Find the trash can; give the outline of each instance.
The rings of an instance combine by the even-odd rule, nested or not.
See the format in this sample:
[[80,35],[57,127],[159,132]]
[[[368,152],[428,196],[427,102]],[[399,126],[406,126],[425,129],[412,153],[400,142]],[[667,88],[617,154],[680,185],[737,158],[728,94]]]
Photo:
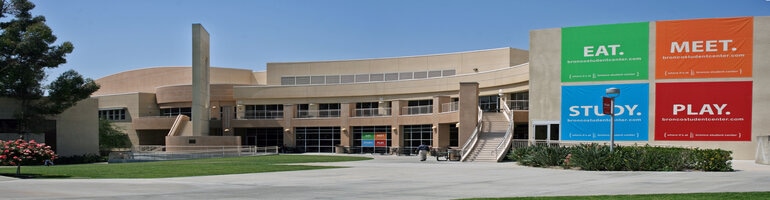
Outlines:
[[344,147],[342,146],[335,146],[335,153],[338,154],[343,154],[344,152]]
[[449,149],[448,152],[449,156],[449,160],[452,161],[460,161],[461,157],[460,152],[460,150],[454,149]]

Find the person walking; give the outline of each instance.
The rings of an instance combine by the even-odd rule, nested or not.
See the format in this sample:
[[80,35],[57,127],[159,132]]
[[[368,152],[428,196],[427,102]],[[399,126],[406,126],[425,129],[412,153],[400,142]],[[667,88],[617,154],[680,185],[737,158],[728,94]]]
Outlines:
[[427,158],[427,154],[430,149],[430,146],[426,145],[428,144],[423,143],[417,147],[419,158],[420,156],[420,161],[425,161]]

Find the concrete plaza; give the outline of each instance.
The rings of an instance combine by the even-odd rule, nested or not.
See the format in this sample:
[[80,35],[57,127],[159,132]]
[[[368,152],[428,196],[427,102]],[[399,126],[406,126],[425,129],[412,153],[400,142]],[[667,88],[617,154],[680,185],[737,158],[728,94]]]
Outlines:
[[375,159],[366,161],[330,163],[317,163],[317,165],[343,166],[348,168],[264,173],[193,177],[149,179],[24,179],[0,178],[0,199],[213,199],[449,199],[483,197],[547,196],[624,194],[727,192],[770,191],[770,166],[756,164],[752,161],[738,160],[733,162],[734,172],[606,172],[535,168],[519,166],[515,163],[465,163],[430,160],[421,162],[414,156],[365,155]]

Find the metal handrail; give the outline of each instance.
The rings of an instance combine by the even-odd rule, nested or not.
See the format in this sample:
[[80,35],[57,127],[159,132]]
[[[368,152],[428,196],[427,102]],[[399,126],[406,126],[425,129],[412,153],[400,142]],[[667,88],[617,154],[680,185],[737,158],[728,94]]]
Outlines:
[[500,144],[496,147],[495,151],[497,162],[501,161],[504,157],[506,152],[508,152],[506,150],[510,148],[512,141],[513,132],[514,126],[514,117],[513,112],[508,106],[506,103],[503,103],[503,108],[504,114],[509,123],[509,126],[503,139]]
[[471,152],[470,150],[474,148],[478,140],[478,135],[480,131],[481,133],[482,127],[482,123],[483,111],[479,105],[478,110],[478,118],[476,128],[475,128],[473,133],[466,142],[463,146],[461,150],[461,161],[465,161],[470,153]]
[[340,109],[318,109],[316,110],[298,110],[297,109],[295,118],[336,118],[340,117],[341,111]]
[[402,111],[401,114],[404,115],[414,115],[425,114],[429,114],[433,113],[433,106],[431,105],[425,105],[421,106],[414,106],[402,107]]
[[353,117],[364,117],[385,116],[390,116],[391,114],[391,107],[384,107],[380,108],[359,108],[355,109],[355,113]]
[[511,110],[529,110],[529,100],[508,100],[507,99],[506,104],[509,104],[508,107],[513,109]]
[[459,102],[455,101],[456,102],[445,103],[441,105],[441,111],[442,113],[447,112],[451,112],[458,111],[459,107]]

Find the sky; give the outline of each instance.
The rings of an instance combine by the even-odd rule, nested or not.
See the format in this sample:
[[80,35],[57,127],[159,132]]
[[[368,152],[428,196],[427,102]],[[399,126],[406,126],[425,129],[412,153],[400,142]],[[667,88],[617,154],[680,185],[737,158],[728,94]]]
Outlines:
[[46,16],[47,24],[58,38],[56,44],[66,41],[73,42],[75,50],[67,56],[67,63],[48,71],[50,81],[66,70],[74,69],[85,77],[95,79],[130,70],[162,66],[190,66],[192,62],[192,24],[201,23],[210,34],[211,66],[265,71],[266,63],[359,59],[439,54],[507,47],[529,50],[529,31],[539,29],[621,23],[701,18],[752,16],[770,16],[770,0],[519,0],[269,0],[35,0],[31,1],[37,5],[31,14]]

